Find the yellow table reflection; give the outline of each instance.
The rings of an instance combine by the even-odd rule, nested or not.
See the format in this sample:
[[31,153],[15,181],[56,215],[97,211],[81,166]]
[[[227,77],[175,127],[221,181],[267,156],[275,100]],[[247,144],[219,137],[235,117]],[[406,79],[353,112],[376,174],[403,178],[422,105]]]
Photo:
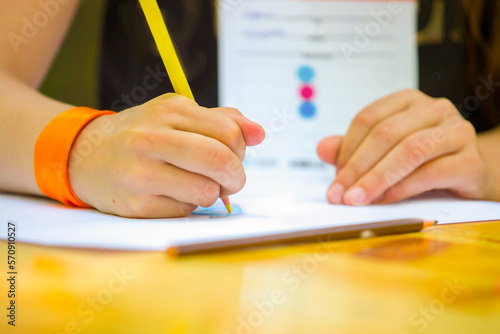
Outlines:
[[[250,334],[273,333],[389,333],[401,334],[426,333],[500,333],[500,221],[436,226],[420,233],[371,239],[255,249],[235,252],[170,259],[162,252],[132,252],[55,248],[17,243],[17,270],[16,327],[7,326],[7,292],[10,286],[6,279],[1,279],[2,318],[0,333],[237,333]],[[7,259],[7,242],[0,242],[2,258]]]

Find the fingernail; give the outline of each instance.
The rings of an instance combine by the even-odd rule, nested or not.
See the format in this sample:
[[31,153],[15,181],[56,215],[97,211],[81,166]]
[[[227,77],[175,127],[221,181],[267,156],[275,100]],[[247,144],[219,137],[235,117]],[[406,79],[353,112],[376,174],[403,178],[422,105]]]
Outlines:
[[346,199],[347,197],[349,203],[356,206],[362,205],[366,198],[366,193],[363,188],[362,188],[358,186],[354,188],[346,193]]
[[329,190],[327,196],[327,197],[331,204],[341,204],[345,189],[342,185],[335,183]]

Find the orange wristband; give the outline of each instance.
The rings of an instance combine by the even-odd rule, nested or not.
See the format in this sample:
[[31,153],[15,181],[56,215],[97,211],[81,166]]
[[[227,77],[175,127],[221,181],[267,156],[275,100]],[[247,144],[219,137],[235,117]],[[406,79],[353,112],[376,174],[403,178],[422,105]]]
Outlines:
[[43,129],[36,142],[34,156],[34,169],[36,182],[40,190],[47,196],[57,200],[67,205],[87,208],[90,207],[78,199],[72,190],[69,182],[68,169],[68,162],[70,151],[75,140],[82,129],[90,122],[99,116],[113,114],[115,113],[111,111],[101,111],[84,107],[78,107],[67,110],[56,117]]

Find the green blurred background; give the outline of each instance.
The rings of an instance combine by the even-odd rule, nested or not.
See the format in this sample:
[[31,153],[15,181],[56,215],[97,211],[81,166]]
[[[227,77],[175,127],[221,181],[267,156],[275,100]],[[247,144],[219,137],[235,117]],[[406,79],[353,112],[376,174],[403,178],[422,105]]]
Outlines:
[[85,106],[98,108],[97,85],[97,65],[100,49],[100,42],[101,32],[104,10],[104,0],[83,0],[77,13],[71,28],[61,49],[41,88],[41,92],[55,99],[79,106]]

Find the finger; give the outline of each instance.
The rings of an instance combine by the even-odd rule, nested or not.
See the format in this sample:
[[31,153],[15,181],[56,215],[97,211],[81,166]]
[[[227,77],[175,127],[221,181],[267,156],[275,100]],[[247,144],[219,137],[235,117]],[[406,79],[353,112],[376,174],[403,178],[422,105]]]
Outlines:
[[260,144],[265,138],[265,130],[259,124],[254,122],[243,116],[239,110],[232,108],[227,108],[216,108],[212,109],[220,112],[227,115],[231,118],[237,123],[241,130],[243,134],[244,139],[247,146],[254,146]]
[[428,191],[438,189],[448,189],[453,188],[456,183],[463,182],[466,177],[462,168],[457,168],[460,162],[460,158],[455,155],[452,155],[431,161],[421,166],[412,174],[386,191],[382,198],[376,204],[385,204],[397,202],[404,199],[409,198]]
[[365,108],[355,117],[350,126],[341,147],[338,158],[338,165],[339,169],[343,168],[358,147],[375,125],[389,116],[404,110],[408,108],[412,104],[419,99],[421,99],[426,95],[416,90],[405,90],[390,95],[379,100],[371,104]]
[[[439,157],[458,152],[467,144],[465,138],[469,138],[458,131],[454,131],[446,124],[441,125],[443,126],[426,129],[413,134],[406,138],[398,145],[372,169],[346,191],[343,199],[346,204],[351,205],[365,205],[372,202],[383,194],[388,189],[405,178],[412,173],[419,167],[425,163]],[[441,133],[445,133],[444,137]]]
[[337,157],[343,137],[341,136],[331,136],[321,140],[317,147],[317,153],[320,159],[325,162],[334,165],[336,164]]
[[421,130],[438,125],[441,119],[440,113],[436,110],[438,106],[428,107],[432,109],[422,115],[421,107],[413,105],[407,110],[390,116],[375,126],[366,137],[346,164],[337,174],[335,182],[341,184],[346,190],[372,168],[393,148],[406,137]]
[[243,166],[238,156],[225,145],[215,139],[204,136],[200,134],[174,130],[155,131],[156,138],[147,138],[143,144],[140,140],[136,145],[143,145],[146,147],[139,147],[139,151],[148,152],[146,155],[152,157],[190,172],[202,175],[211,179],[218,183],[230,193],[235,193],[242,189],[245,183],[246,179]]
[[[215,108],[209,109],[201,107],[194,101],[181,95],[169,93],[152,100],[148,103],[155,105],[160,104],[160,108],[170,110],[168,114],[162,113],[170,117],[168,121],[177,120],[176,128],[181,130],[200,133],[218,140],[229,146],[242,160],[244,157],[244,147],[258,145],[265,139],[265,130],[258,124],[251,121],[242,115],[237,109],[231,108]],[[189,115],[194,116],[195,123],[192,118],[186,119],[180,117],[172,119],[171,115],[174,111],[178,114],[186,116]],[[226,119],[220,115],[226,116],[234,121],[238,125],[238,129],[232,124],[225,124]],[[243,143],[240,141],[243,137]]]
[[134,218],[169,218],[184,217],[188,215],[198,207],[195,205],[180,202],[165,196],[157,196],[153,195],[151,196],[136,197],[128,200],[126,204],[120,205],[124,207],[118,210],[118,214],[123,217]]
[[175,129],[187,132],[196,133],[215,139],[229,147],[242,161],[245,155],[246,147],[245,139],[241,130],[237,122],[230,117],[221,112],[200,107],[193,104],[186,104],[183,102],[178,105],[171,102],[167,105],[163,105],[163,109],[168,108],[168,113],[163,111],[163,118],[165,122]]
[[134,182],[133,188],[144,194],[151,195],[165,196],[184,203],[193,204],[197,206],[208,207],[213,205],[219,197],[221,192],[221,188],[219,184],[213,180],[205,176],[187,171],[172,165],[161,163],[159,164],[148,164],[147,169],[142,171],[132,182]]

